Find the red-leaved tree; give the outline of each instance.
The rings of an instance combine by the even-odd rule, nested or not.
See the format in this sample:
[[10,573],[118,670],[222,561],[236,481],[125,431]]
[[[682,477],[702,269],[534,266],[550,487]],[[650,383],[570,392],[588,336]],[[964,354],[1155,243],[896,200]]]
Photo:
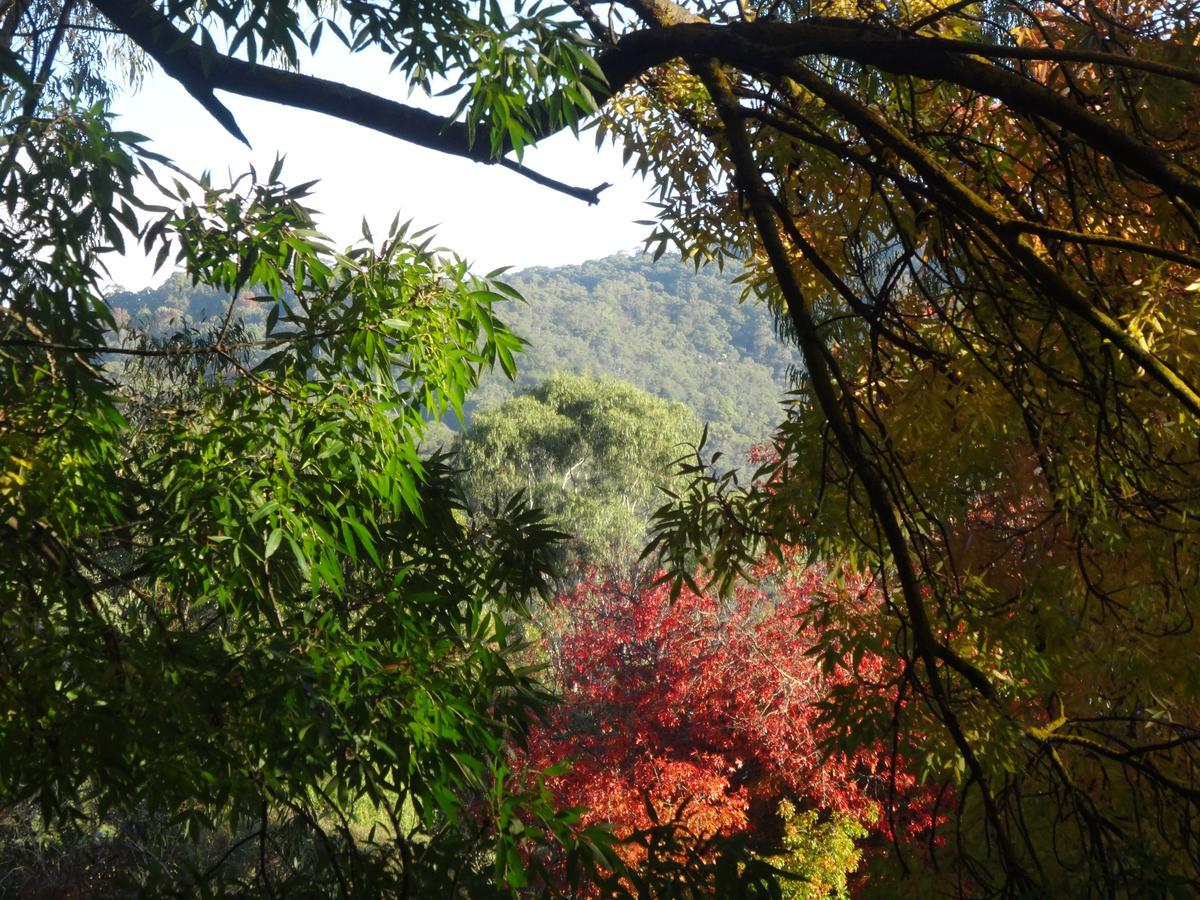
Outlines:
[[[760,567],[754,586],[741,586],[728,598],[685,590],[673,602],[667,585],[640,587],[592,573],[561,600],[547,643],[551,666],[564,698],[547,723],[531,736],[528,762],[538,768],[569,758],[573,767],[549,783],[562,805],[586,807],[585,821],[610,823],[618,839],[669,825],[695,846],[735,834],[763,853],[779,846],[783,831],[780,802],[859,823],[875,834],[879,846],[898,820],[882,811],[901,809],[915,782],[896,747],[882,743],[845,752],[822,721],[823,705],[836,690],[872,691],[895,698],[895,673],[885,672],[881,656],[866,653],[849,660],[828,652],[830,640],[818,641],[812,609],[842,608],[852,618],[866,614],[881,601],[869,584],[815,567],[787,569],[772,564]],[[635,869],[645,861],[645,846],[630,841],[620,849],[626,863]],[[910,805],[905,830],[923,827]]]

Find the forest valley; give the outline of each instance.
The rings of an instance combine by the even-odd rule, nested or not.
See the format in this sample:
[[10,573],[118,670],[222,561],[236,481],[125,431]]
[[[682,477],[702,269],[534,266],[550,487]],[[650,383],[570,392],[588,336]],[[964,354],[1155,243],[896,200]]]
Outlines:
[[[1200,890],[1200,637],[1200,9],[1195,0],[738,0],[569,0],[564,6],[451,0],[0,0],[0,893],[17,896],[490,897],[1192,897]],[[574,274],[479,272],[403,218],[347,247],[334,246],[281,163],[224,180],[185,171],[111,123],[112,96],[149,71],[176,80],[219,128],[246,139],[218,91],[324,113],[592,204],[604,195],[531,169],[523,152],[556,133],[615,143],[655,192],[645,258],[587,263]],[[387,57],[392,73],[374,93],[307,73],[323,42]],[[164,302],[107,288],[106,261],[135,247],[171,272]],[[606,351],[603,336],[634,334],[632,355]],[[455,100],[447,116],[394,97]],[[571,346],[561,367],[538,346]]]

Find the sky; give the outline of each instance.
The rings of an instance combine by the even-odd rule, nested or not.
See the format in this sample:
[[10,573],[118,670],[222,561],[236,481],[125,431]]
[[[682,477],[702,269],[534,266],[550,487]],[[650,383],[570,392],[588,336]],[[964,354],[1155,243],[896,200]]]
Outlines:
[[[417,227],[435,226],[436,243],[472,260],[480,274],[502,266],[564,265],[638,248],[650,228],[635,221],[652,218],[653,210],[644,203],[650,188],[622,164],[620,151],[610,146],[597,152],[592,135],[558,134],[524,155],[525,164],[555,179],[586,187],[612,182],[596,207],[540,186],[514,173],[421,148],[330,117],[218,92],[251,142],[250,149],[226,133],[184,90],[161,73],[154,73],[135,91],[126,91],[113,102],[117,129],[139,132],[153,140],[149,146],[194,175],[209,169],[218,183],[231,172],[236,176],[252,164],[265,175],[278,154],[286,156],[282,179],[291,184],[320,179],[308,204],[320,211],[318,226],[341,245],[358,239],[364,217],[377,233],[383,233],[397,213]],[[328,41],[305,71],[346,82],[404,102],[417,103],[397,76],[389,76],[385,58],[363,54],[351,56]],[[168,273],[164,268],[155,276],[149,259],[135,253],[108,261],[112,282],[133,290],[161,282]]]

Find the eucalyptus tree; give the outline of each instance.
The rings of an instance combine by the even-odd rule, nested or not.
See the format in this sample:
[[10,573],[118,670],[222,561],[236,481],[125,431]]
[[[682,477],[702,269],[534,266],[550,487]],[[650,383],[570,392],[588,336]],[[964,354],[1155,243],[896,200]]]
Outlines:
[[[522,660],[514,626],[546,591],[554,533],[534,509],[467,526],[461,494],[446,459],[417,452],[429,421],[457,408],[484,371],[494,366],[511,374],[519,341],[497,317],[496,308],[516,294],[396,223],[387,234],[338,251],[316,230],[304,188],[282,185],[280,168],[223,185],[188,177],[145,150],[136,136],[113,132],[85,72],[97,62],[84,47],[100,20],[69,3],[42,33],[45,4],[7,5],[0,259],[6,282],[0,309],[0,839],[3,890],[114,895],[425,895],[511,893],[535,875],[522,849],[530,842],[607,852],[552,803],[535,774],[514,780],[508,751],[543,708],[548,696]],[[162,335],[119,330],[101,292],[105,257],[135,238],[227,298],[227,312],[205,325]],[[247,328],[233,312],[249,301],[265,310],[265,327]]]
[[608,380],[556,374],[528,392],[476,412],[459,443],[464,490],[472,506],[479,511],[501,508],[518,494],[543,511],[571,538],[562,561],[572,568],[590,564],[627,570],[636,562],[647,541],[652,514],[662,504],[673,481],[674,463],[701,439],[701,425],[686,405],[657,398],[629,384]]

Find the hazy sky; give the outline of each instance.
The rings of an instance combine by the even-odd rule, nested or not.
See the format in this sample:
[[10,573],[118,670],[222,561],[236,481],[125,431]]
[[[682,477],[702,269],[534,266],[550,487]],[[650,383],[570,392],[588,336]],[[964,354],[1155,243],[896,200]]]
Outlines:
[[[228,172],[241,173],[250,163],[266,173],[278,152],[286,156],[283,180],[292,184],[320,178],[311,205],[321,212],[319,226],[341,244],[357,238],[362,217],[382,232],[396,213],[420,226],[436,226],[437,244],[456,250],[476,263],[480,272],[501,266],[560,265],[638,247],[648,228],[633,221],[652,217],[652,210],[643,203],[649,189],[621,165],[620,152],[610,147],[596,152],[592,135],[559,134],[525,156],[525,163],[549,176],[586,187],[612,182],[596,207],[539,186],[514,173],[419,148],[333,118],[220,93],[253,145],[251,150],[232,138],[189,96],[171,80],[156,73],[140,89],[115,101],[116,128],[139,132],[153,139],[151,146],[194,174],[208,168],[218,180]],[[404,83],[387,73],[386,62],[379,57],[349,56],[329,41],[320,50],[320,65],[305,69],[405,101]],[[133,256],[109,262],[113,282],[136,289],[165,278],[165,270],[152,277],[148,260]]]

